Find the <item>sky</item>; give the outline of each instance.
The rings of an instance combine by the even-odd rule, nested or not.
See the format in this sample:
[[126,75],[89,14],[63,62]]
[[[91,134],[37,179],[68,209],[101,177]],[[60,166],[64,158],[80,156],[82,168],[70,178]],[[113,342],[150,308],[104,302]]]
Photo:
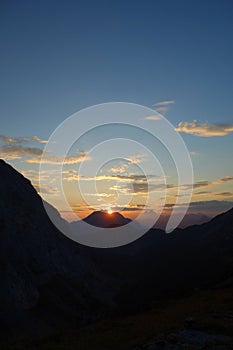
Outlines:
[[[38,190],[38,167],[43,148],[54,129],[68,117],[79,110],[93,105],[115,101],[133,103],[145,106],[166,117],[185,142],[193,162],[194,176],[194,193],[190,210],[213,215],[233,207],[233,166],[232,157],[233,135],[233,4],[231,0],[215,1],[97,1],[3,1],[0,5],[0,93],[1,97],[0,112],[1,123],[0,134],[0,156],[29,178]],[[94,206],[86,205],[76,187],[81,161],[92,162],[87,153],[93,144],[98,143],[102,136],[113,133],[111,128],[85,137],[72,148],[64,172],[64,185],[72,207],[84,217],[93,209],[112,207],[120,183],[122,195],[127,192],[129,183],[134,189],[133,201],[126,205],[127,215],[133,217],[145,204],[147,185],[139,167],[148,161],[135,149],[129,149],[125,157],[104,165],[100,172],[102,179],[97,179],[99,195]],[[176,197],[177,180],[172,167],[165,168],[169,188],[166,204],[169,209]],[[54,187],[41,189],[41,196],[50,191],[49,201],[59,209],[64,217],[69,218],[69,214],[60,204],[54,179]],[[50,179],[56,171],[55,161],[50,159]],[[142,133],[137,138],[149,142],[147,136]],[[159,174],[149,174],[155,178]],[[86,183],[94,179],[87,180],[81,180]]]

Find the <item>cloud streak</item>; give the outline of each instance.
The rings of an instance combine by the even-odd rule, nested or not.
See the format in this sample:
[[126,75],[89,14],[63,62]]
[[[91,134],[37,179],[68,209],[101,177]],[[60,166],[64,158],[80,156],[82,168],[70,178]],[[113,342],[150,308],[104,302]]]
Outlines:
[[211,124],[207,122],[202,124],[197,122],[197,120],[193,120],[192,122],[180,122],[176,128],[174,129],[178,132],[181,132],[192,135],[196,136],[205,137],[212,137],[223,136],[227,135],[232,132],[233,132],[233,124]]
[[8,144],[1,147],[0,152],[0,157],[6,159],[19,159],[23,156],[41,156],[43,152],[43,150],[39,148],[35,147],[26,147],[19,145],[12,143],[14,144]]
[[85,176],[73,174],[70,175],[63,178],[64,181],[69,181],[67,182],[76,181],[102,181],[111,180],[116,181],[114,180],[119,180],[123,182],[136,182],[141,183],[149,181],[158,181],[162,179],[159,176],[155,175],[146,175],[148,176],[142,175],[133,174],[125,175],[118,174],[116,175],[108,175],[108,174],[93,176]]
[[11,137],[4,135],[0,135],[1,146],[0,149],[0,157],[8,160],[21,159],[23,155],[24,156],[41,156],[43,152],[42,148],[36,147],[30,147],[23,145],[32,142],[36,142],[42,144],[47,143],[47,140],[45,140],[37,136],[27,137],[16,137],[18,138]]
[[161,101],[153,104],[153,106],[159,107],[162,106],[168,106],[175,103],[175,101],[173,100],[164,100],[166,101]]
[[86,156],[83,154],[76,156],[68,156],[64,158],[65,157],[59,156],[48,156],[42,157],[44,158],[38,157],[30,158],[25,161],[28,163],[39,164],[43,163],[44,164],[58,165],[62,163],[65,165],[73,164],[77,164],[91,159],[90,157]]
[[233,193],[231,192],[222,192],[220,193],[216,193],[217,196],[229,197],[233,197]]
[[10,144],[20,144],[28,142],[36,142],[44,144],[48,141],[37,136],[27,137],[19,137],[15,138],[4,135],[0,135],[0,139],[5,143]]
[[[153,105],[155,110],[159,113],[165,116],[167,111],[169,110],[170,105],[171,105],[175,103],[175,101],[171,100],[167,100],[159,102],[158,102],[154,104]],[[159,120],[159,118],[155,119],[149,117],[145,119],[149,120]]]
[[[162,119],[161,116],[157,115],[150,115],[152,116],[148,116],[144,119],[146,120],[155,121],[157,121]],[[157,111],[159,112],[158,109]]]

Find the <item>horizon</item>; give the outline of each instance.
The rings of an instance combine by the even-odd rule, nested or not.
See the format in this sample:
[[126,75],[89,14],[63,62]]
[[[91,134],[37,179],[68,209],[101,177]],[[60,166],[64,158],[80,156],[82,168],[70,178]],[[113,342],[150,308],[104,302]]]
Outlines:
[[[233,210],[233,204],[231,207],[225,210],[215,213],[215,215],[209,216],[202,213],[204,212],[190,213],[188,210],[187,212],[182,220],[178,226],[178,228],[184,229],[194,225],[201,225],[207,223],[217,216],[227,213],[229,211]],[[77,220],[69,220],[69,218],[63,217],[68,223],[73,223],[77,222],[82,221],[92,216],[92,214],[99,213],[103,213],[111,219],[111,217],[114,217],[117,213],[125,219],[133,220],[137,222],[137,216],[132,219],[128,215],[128,210],[124,208],[125,209],[119,210],[116,208],[112,207],[112,209],[89,209],[87,216],[83,216],[82,218],[77,218]],[[150,229],[160,229],[165,230],[166,224],[171,212],[163,211],[160,215],[158,219],[155,223]],[[1,159],[5,164],[13,166]],[[17,171],[14,167],[12,168]],[[35,187],[33,188],[37,191]],[[38,191],[38,195],[40,195]],[[194,221],[191,220],[194,219]],[[95,225],[96,224],[90,224]]]

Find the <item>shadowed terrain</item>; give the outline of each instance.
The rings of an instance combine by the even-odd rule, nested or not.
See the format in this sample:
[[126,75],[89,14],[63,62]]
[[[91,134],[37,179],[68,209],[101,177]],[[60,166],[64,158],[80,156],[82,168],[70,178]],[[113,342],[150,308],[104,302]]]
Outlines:
[[[176,340],[184,335],[177,333],[185,326],[186,318],[195,318],[192,327],[213,333],[230,333],[232,315],[233,257],[233,209],[216,217],[207,223],[177,230],[167,235],[161,230],[153,229],[136,241],[123,247],[108,249],[99,249],[82,246],[68,239],[57,230],[50,221],[45,211],[42,200],[30,182],[5,162],[0,161],[0,324],[2,344],[7,348],[19,349],[28,342],[34,341],[33,348],[52,349],[55,343],[57,348],[67,349],[67,333],[69,336],[71,349],[74,343],[80,344],[80,349],[114,349],[114,344],[107,348],[106,343],[110,336],[116,338],[116,349],[121,343],[121,348],[130,349],[133,345],[147,344],[147,340],[159,336],[166,342],[164,332],[170,332],[174,327]],[[111,227],[129,222],[123,216],[117,213],[110,215],[100,212],[95,212],[85,220],[95,226],[105,225]],[[63,225],[68,225],[54,208],[48,205]],[[97,347],[85,347],[84,344],[87,339]],[[8,335],[15,338],[7,340]]]

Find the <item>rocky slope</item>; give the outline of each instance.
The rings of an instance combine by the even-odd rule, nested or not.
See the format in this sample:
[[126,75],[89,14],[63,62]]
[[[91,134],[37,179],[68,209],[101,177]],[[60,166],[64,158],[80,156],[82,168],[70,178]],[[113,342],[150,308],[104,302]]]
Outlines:
[[[37,329],[56,326],[59,321],[67,319],[80,322],[84,322],[95,317],[104,307],[110,307],[113,302],[113,297],[111,285],[112,281],[104,276],[87,255],[83,254],[78,244],[68,239],[53,226],[46,213],[41,198],[28,180],[10,166],[3,161],[0,161],[0,316],[1,330],[17,328],[33,328]],[[50,207],[55,213],[59,218],[59,214],[54,208]],[[62,224],[67,225],[64,220]]]

